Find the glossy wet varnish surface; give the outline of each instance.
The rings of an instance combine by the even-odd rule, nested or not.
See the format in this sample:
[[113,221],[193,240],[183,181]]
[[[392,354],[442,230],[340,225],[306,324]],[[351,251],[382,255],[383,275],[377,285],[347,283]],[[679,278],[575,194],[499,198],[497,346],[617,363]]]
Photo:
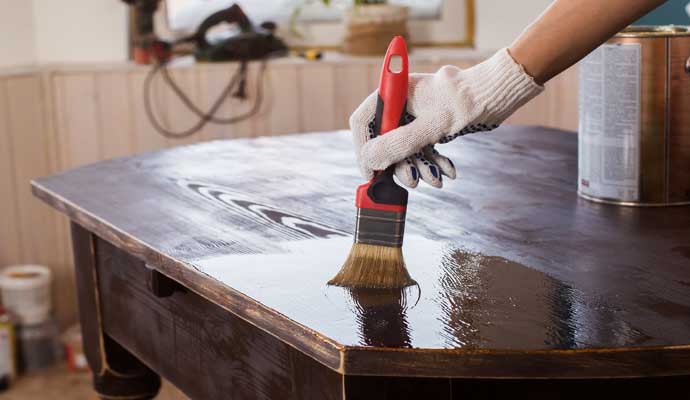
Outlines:
[[614,377],[690,372],[690,207],[624,208],[589,202],[577,197],[577,138],[576,134],[535,127],[502,127],[491,133],[464,137],[442,150],[455,161],[459,177],[439,190],[421,185],[410,193],[403,250],[410,274],[420,284],[403,292],[352,291],[325,285],[340,268],[350,250],[355,219],[354,190],[360,183],[349,132],[326,133],[205,143],[98,163],[35,181],[33,192],[83,227],[230,313],[273,337],[334,370],[354,375],[376,374],[384,371],[405,376],[502,377]]
[[495,256],[489,256],[458,247],[449,242],[432,241],[419,236],[407,236],[404,253],[410,273],[419,285],[402,290],[350,289],[329,286],[325,283],[337,270],[351,244],[351,237],[337,237],[283,243],[283,250],[272,254],[229,255],[200,260],[194,263],[199,269],[268,307],[278,310],[289,318],[346,345],[385,347],[545,349],[562,349],[636,345],[645,341],[646,337],[625,321],[625,312],[543,273],[518,263]]

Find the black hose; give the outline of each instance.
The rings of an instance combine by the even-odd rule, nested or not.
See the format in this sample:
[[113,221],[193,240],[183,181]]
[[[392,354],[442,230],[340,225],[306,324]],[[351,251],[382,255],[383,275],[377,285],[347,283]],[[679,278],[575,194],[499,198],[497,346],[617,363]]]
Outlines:
[[[166,63],[160,63],[150,70],[144,82],[144,106],[147,116],[155,130],[165,137],[173,139],[180,139],[188,137],[198,132],[209,122],[226,125],[236,123],[247,119],[257,114],[263,101],[263,79],[270,54],[261,60],[261,65],[256,80],[256,97],[252,108],[246,112],[239,115],[225,118],[216,117],[217,111],[238,83],[247,79],[248,61],[241,61],[240,68],[233,76],[207,112],[203,111],[194,104],[169,74]],[[173,131],[163,126],[154,113],[151,101],[151,86],[154,78],[160,71],[166,83],[189,110],[200,118],[190,129],[179,131]]]

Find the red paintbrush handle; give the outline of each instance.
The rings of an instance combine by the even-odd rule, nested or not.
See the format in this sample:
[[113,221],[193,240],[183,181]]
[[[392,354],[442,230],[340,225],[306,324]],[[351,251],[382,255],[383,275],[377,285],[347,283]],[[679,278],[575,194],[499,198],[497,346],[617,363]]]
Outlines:
[[[407,45],[402,37],[396,36],[389,45],[385,58],[380,79],[374,131],[377,135],[383,135],[398,127],[405,112],[408,89],[408,79],[409,75]],[[407,203],[407,191],[394,183],[392,166],[385,171],[379,171],[372,180],[358,187],[356,198],[356,207],[384,211],[405,212]],[[398,72],[391,71],[391,61],[394,56],[399,56],[401,61],[401,68]]]
[[[379,101],[377,105],[376,118],[380,121],[380,131],[375,133],[382,135],[398,127],[404,112],[407,98],[409,73],[408,68],[408,58],[407,47],[404,39],[400,36],[396,36],[391,42],[387,51],[381,73],[379,85]],[[401,60],[401,67],[400,71],[396,72],[391,71],[391,61],[394,56],[399,56]]]

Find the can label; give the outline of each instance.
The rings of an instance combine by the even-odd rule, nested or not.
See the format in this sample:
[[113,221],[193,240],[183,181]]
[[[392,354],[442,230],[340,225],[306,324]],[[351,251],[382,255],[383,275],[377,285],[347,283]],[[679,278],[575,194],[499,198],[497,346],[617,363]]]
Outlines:
[[640,119],[641,45],[637,43],[604,44],[580,62],[579,111],[579,171],[578,188],[580,193],[594,197],[619,201],[639,202],[640,132]]
[[12,325],[8,322],[0,321],[0,377],[6,376],[10,378],[14,377],[16,373],[14,359],[14,338]]

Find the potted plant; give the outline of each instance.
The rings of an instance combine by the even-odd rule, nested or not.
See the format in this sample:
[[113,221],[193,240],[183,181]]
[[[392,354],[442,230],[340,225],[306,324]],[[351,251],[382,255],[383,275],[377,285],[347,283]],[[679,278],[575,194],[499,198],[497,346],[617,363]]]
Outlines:
[[391,39],[396,35],[407,36],[408,7],[388,4],[386,0],[354,0],[354,6],[347,10],[344,18],[345,30],[342,45],[342,52],[358,55],[375,55],[384,54]]
[[[358,55],[377,55],[384,54],[390,41],[394,36],[399,35],[407,38],[408,7],[404,6],[388,4],[387,0],[341,0],[340,5],[349,3],[353,5],[345,10],[343,20],[344,30],[341,47],[343,52]],[[292,34],[298,37],[303,36],[296,28],[296,21],[302,11],[302,6],[315,2],[320,2],[329,7],[335,0],[304,0],[300,5],[294,9],[291,17],[290,30]]]

